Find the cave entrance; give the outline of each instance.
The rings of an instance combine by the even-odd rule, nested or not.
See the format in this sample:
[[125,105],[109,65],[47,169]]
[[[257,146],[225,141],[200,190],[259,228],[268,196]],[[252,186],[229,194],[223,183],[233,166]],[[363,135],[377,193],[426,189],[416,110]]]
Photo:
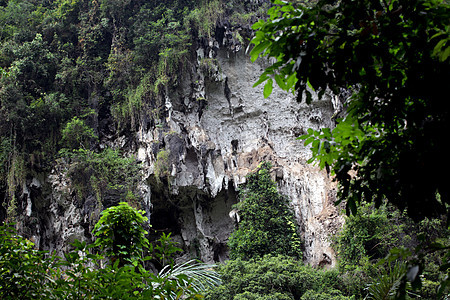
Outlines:
[[228,259],[228,251],[227,244],[228,238],[234,227],[234,221],[229,216],[232,206],[238,202],[237,193],[232,183],[228,185],[228,189],[222,189],[216,197],[211,197],[208,193],[193,186],[185,187],[179,187],[178,194],[174,195],[169,192],[169,186],[165,183],[158,183],[152,178],[149,182],[152,192],[151,196],[152,210],[150,216],[150,222],[152,226],[150,240],[155,240],[163,233],[172,233],[173,240],[178,242],[179,246],[189,258],[197,258],[209,263],[214,262],[221,262]]

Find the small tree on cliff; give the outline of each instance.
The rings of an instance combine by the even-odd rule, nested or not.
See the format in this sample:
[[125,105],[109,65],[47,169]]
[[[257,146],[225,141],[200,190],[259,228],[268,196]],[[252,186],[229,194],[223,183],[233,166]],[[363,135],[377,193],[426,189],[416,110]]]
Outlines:
[[103,211],[101,216],[94,228],[94,234],[97,238],[95,244],[103,249],[108,257],[113,261],[119,259],[119,264],[123,265],[127,262],[142,258],[142,252],[149,245],[149,241],[145,236],[148,232],[143,228],[143,224],[148,220],[144,215],[144,211],[134,209],[125,202],[121,202],[116,206],[111,207]]
[[[255,36],[252,42],[255,46],[250,53],[252,61],[263,55],[277,61],[264,70],[256,84],[264,83],[264,97],[270,96],[274,81],[282,89],[297,93],[299,101],[305,94],[307,104],[312,101],[311,90],[316,90],[321,97],[329,89],[337,96],[344,90],[352,96],[345,98],[346,117],[336,120],[336,128],[310,129],[301,137],[311,148],[313,155],[309,162],[317,161],[320,167],[330,170],[339,185],[338,193],[339,201],[346,201],[347,213],[355,213],[363,201],[373,202],[379,207],[385,200],[408,213],[415,221],[446,216],[450,214],[450,193],[448,181],[441,171],[450,168],[446,136],[450,127],[450,104],[441,96],[449,94],[450,49],[449,2],[444,0],[424,0],[294,1],[272,0],[274,6],[268,11],[269,17],[254,24]],[[405,277],[416,287],[420,287],[421,264],[411,260],[411,267],[403,277],[402,294],[404,298]],[[447,272],[446,280],[441,283],[441,293],[450,286],[450,253],[447,246],[439,245],[437,249],[448,249],[441,270]]]
[[289,208],[287,198],[278,193],[276,185],[270,175],[271,164],[267,162],[263,162],[255,171],[247,176],[247,182],[243,187],[240,194],[241,202],[234,206],[238,211],[240,218],[237,229],[231,235],[229,239],[230,254],[231,258],[237,258],[248,259],[256,257],[261,257],[266,254],[279,254],[286,255],[298,258],[302,257],[300,236],[298,236],[293,213]]

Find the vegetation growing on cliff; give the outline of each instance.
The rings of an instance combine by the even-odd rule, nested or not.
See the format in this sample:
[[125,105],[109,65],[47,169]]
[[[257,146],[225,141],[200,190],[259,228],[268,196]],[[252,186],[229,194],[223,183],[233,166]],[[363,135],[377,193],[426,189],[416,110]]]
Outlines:
[[[438,219],[425,219],[421,225],[415,225],[401,213],[389,208],[378,210],[362,201],[373,201],[379,206],[386,198],[418,220],[448,211],[448,187],[440,171],[448,168],[445,146],[448,129],[448,104],[441,97],[448,94],[448,1],[316,1],[291,3],[275,0],[269,20],[257,22],[252,59],[262,53],[277,58],[277,63],[264,72],[259,83],[266,81],[264,95],[270,95],[274,81],[285,90],[295,90],[309,102],[311,89],[324,94],[326,86],[338,95],[342,88],[353,93],[346,101],[348,116],[337,120],[336,129],[310,130],[303,138],[312,148],[315,161],[332,172],[340,183],[340,196],[346,200],[348,211],[355,213],[360,205],[360,215],[351,216],[334,243],[340,259],[338,270],[323,271],[304,266],[301,261],[300,240],[284,198],[277,192],[266,165],[250,177],[242,195],[247,200],[237,206],[242,219],[230,242],[232,260],[219,267],[225,284],[209,293],[210,299],[332,299],[363,298],[368,294],[392,297],[406,295],[412,283],[423,299],[435,299],[448,292],[449,253],[441,255],[448,247],[448,233]],[[135,192],[140,167],[133,158],[126,158],[119,150],[107,147],[116,136],[130,137],[142,125],[163,129],[167,112],[164,106],[166,93],[180,82],[180,75],[188,68],[193,48],[215,33],[215,25],[228,15],[231,24],[254,22],[263,11],[249,12],[247,7],[259,5],[259,1],[175,0],[161,2],[136,0],[116,1],[59,0],[53,1],[0,1],[0,218],[14,219],[23,213],[22,190],[26,181],[38,174],[47,173],[58,163],[65,164],[76,193],[73,198],[84,199],[95,194],[100,207],[108,207],[123,199],[139,207]],[[161,238],[160,245],[150,246],[151,260],[161,272],[157,275],[147,272],[123,244],[114,244],[111,230],[104,237],[107,255],[118,257],[117,264],[102,265],[101,257],[91,252],[91,246],[81,243],[62,259],[34,250],[31,244],[3,226],[0,235],[0,298],[78,298],[82,296],[121,298],[166,297],[199,297],[199,291],[205,289],[204,280],[194,284],[185,274],[209,273],[204,265],[182,265],[175,268],[169,254],[178,251],[166,235]],[[157,148],[156,178],[169,176],[168,152]],[[199,67],[207,73],[216,70],[215,59],[205,58]],[[438,224],[440,229],[420,242],[424,233],[431,233]],[[232,36],[242,44],[243,38],[237,30]],[[116,212],[114,208],[104,214]]]
[[261,257],[267,254],[292,256],[298,259],[302,258],[301,243],[293,212],[289,206],[287,198],[278,192],[276,184],[271,177],[271,164],[263,161],[257,169],[247,176],[245,185],[241,187],[240,196],[240,202],[235,206],[239,219],[236,230],[231,235],[228,242],[231,258],[241,258],[245,260],[257,257]]
[[[300,101],[305,95],[307,104],[312,101],[312,91],[316,91],[321,98],[327,90],[344,99],[345,117],[336,119],[335,129],[310,130],[300,138],[305,140],[305,145],[311,145],[312,157],[309,162],[317,161],[319,166],[332,173],[339,184],[339,201],[345,201],[348,214],[357,214],[357,209],[364,201],[374,202],[378,208],[385,200],[404,211],[417,222],[427,218],[448,218],[450,203],[448,184],[441,171],[449,168],[445,138],[450,127],[448,101],[443,100],[442,95],[448,95],[448,77],[450,69],[449,20],[449,1],[420,0],[414,1],[331,1],[323,0],[301,3],[273,0],[275,6],[270,9],[268,20],[260,20],[252,27],[257,31],[253,40],[252,60],[265,56],[275,59],[275,63],[264,70],[256,84],[264,83],[264,97],[270,95],[274,81],[282,89],[296,93]],[[448,243],[427,241],[416,248],[407,261],[407,269],[397,264],[391,272],[400,274],[397,280],[391,282],[390,296],[405,297],[407,285],[411,284],[416,290],[422,287],[421,275],[424,271],[426,252],[441,251],[441,271],[447,272],[447,277],[441,280],[438,298],[448,293],[450,269]],[[402,259],[397,248],[392,256]]]
[[278,193],[276,184],[271,177],[271,163],[263,162],[251,173],[247,176],[247,180],[240,193],[240,201],[235,207],[238,218],[237,228],[231,235],[229,240],[230,260],[219,266],[218,271],[222,276],[223,284],[209,291],[205,298],[210,300],[247,299],[255,299],[260,300],[267,299],[317,299],[330,297],[337,300],[352,299],[343,295],[339,288],[338,273],[333,271],[327,272],[304,265],[301,259],[302,255],[301,250],[302,245],[298,233],[298,229],[295,225],[294,217],[286,197]]
[[[217,274],[212,270],[212,266],[192,261],[175,265],[164,265],[156,275],[144,268],[143,261],[158,257],[164,252],[166,254],[173,253],[174,246],[168,248],[163,246],[170,245],[166,236],[150,249],[153,250],[147,258],[143,256],[149,245],[143,234],[142,226],[145,219],[140,212],[132,208],[125,203],[105,211],[103,217],[96,227],[99,242],[91,245],[78,241],[73,244],[74,250],[67,253],[63,258],[33,249],[33,243],[16,234],[12,226],[0,226],[0,298],[5,299],[162,299],[201,299],[205,290],[220,283]],[[106,247],[106,251],[103,255],[95,254],[96,246]],[[110,263],[104,264],[105,257],[109,259]],[[124,222],[119,227],[117,222]]]
[[[13,220],[13,215],[20,214],[20,191],[27,179],[42,173],[48,173],[55,165],[61,149],[68,149],[63,154],[71,154],[73,160],[83,163],[85,157],[100,156],[106,144],[118,136],[130,137],[145,120],[145,126],[165,126],[165,96],[169,90],[179,83],[180,76],[191,62],[198,44],[215,34],[216,24],[221,21],[224,15],[245,15],[249,7],[255,5],[251,1],[191,0],[174,0],[161,2],[137,0],[119,1],[62,0],[49,2],[27,0],[21,1],[0,1],[0,142],[2,146],[0,153],[0,196],[2,219],[6,214]],[[92,169],[73,178],[76,182],[87,176],[97,195],[102,188],[99,176],[92,177]],[[75,159],[73,150],[84,148],[89,154]],[[117,177],[116,170],[102,170],[105,177]],[[84,134],[83,141],[76,134]],[[71,129],[71,136],[66,132]]]

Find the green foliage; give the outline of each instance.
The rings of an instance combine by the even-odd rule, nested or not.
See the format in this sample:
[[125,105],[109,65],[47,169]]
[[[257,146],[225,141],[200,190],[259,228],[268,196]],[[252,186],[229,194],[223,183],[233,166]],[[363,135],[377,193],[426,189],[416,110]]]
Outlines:
[[278,254],[291,256],[301,258],[302,254],[301,249],[301,242],[297,232],[297,229],[293,213],[290,209],[286,197],[279,194],[275,183],[271,178],[270,172],[271,168],[271,164],[265,161],[252,173],[247,176],[247,182],[242,188],[240,195],[241,201],[234,207],[237,209],[240,220],[237,228],[231,235],[228,242],[231,258],[241,258],[246,259],[267,254]]
[[224,11],[222,4],[220,0],[212,0],[210,1],[203,1],[202,5],[198,8],[193,9],[185,18],[185,22],[188,30],[196,30],[199,36],[211,37],[214,30],[217,22],[220,18]]
[[[65,114],[64,102],[66,98],[56,93],[46,93],[49,87],[56,71],[55,65],[57,57],[48,49],[48,45],[41,34],[36,34],[32,41],[27,41],[20,45],[10,44],[7,54],[10,59],[7,66],[7,71],[0,79],[0,100],[1,108],[0,134],[15,140],[18,151],[31,155],[43,161],[47,159],[45,155],[55,153],[55,142],[54,137],[57,133],[61,121]],[[42,161],[40,165],[45,165]]]
[[2,225],[0,229],[0,298],[5,299],[31,299],[41,297],[49,299],[49,295],[52,288],[51,276],[52,258],[43,262],[43,253],[33,249],[33,244],[29,241],[17,235],[12,226]]
[[143,258],[143,252],[144,248],[148,247],[148,239],[144,236],[148,233],[143,227],[148,220],[144,215],[145,212],[132,208],[127,202],[122,202],[115,206],[111,207],[103,211],[99,220],[94,228],[93,233],[96,237],[95,245],[100,247],[111,260],[113,262],[117,259],[120,265],[127,263],[131,263],[135,261]]
[[376,261],[387,256],[392,248],[403,246],[410,246],[412,241],[406,230],[412,228],[411,220],[409,223],[410,227],[407,228],[408,220],[402,217],[397,210],[389,210],[385,205],[375,210],[372,204],[365,204],[359,207],[358,213],[347,218],[343,227],[335,238],[335,248],[339,256],[339,264],[342,269],[352,269],[366,265],[367,263]]
[[26,175],[24,158],[18,153],[14,146],[10,145],[6,145],[6,149],[11,149],[12,151],[7,154],[5,163],[4,168],[7,190],[6,188],[5,199],[6,200],[3,204],[6,209],[7,214],[7,218],[10,222],[14,222],[16,217],[18,213],[18,202],[15,190],[17,187],[22,186],[26,179]]
[[188,50],[192,42],[191,36],[184,24],[184,19],[188,12],[188,7],[192,4],[175,1],[174,5],[163,3],[149,2],[141,6],[138,13],[134,18],[135,22],[131,27],[133,31],[134,57],[135,62],[148,71],[151,76],[152,95],[156,97],[170,84],[176,85],[178,81],[178,76],[188,56]]
[[77,241],[72,245],[74,249],[65,254],[63,258],[40,251],[34,250],[31,242],[17,235],[13,227],[2,225],[0,229],[0,273],[2,280],[0,280],[0,298],[5,299],[137,299],[202,299],[205,290],[221,283],[217,273],[211,269],[215,266],[192,261],[164,268],[159,274],[153,274],[138,264],[134,265],[128,264],[120,266],[118,260],[113,264],[103,265],[103,255],[92,254],[92,249],[95,245],[88,245],[84,242]]
[[79,148],[81,149],[69,150],[64,148],[60,152],[60,156],[70,159],[71,164],[68,171],[68,175],[77,189],[81,197],[85,196],[91,192],[95,193],[99,202],[106,206],[110,206],[117,203],[106,202],[106,196],[112,194],[118,196],[114,198],[133,198],[139,178],[139,166],[134,158],[125,158],[120,155],[119,151],[107,148],[99,153],[90,150]]
[[343,296],[339,290],[333,290],[325,292],[317,292],[312,290],[308,290],[305,294],[302,295],[301,300],[338,300],[354,299],[356,298],[352,297]]
[[[205,292],[206,290],[214,288],[222,283],[220,275],[211,269],[216,266],[202,263],[194,260],[191,260],[184,263],[178,264],[172,267],[168,265],[159,272],[158,276],[163,279],[169,281],[173,280],[178,286],[178,291],[169,294],[169,299],[180,299],[181,295],[186,295],[190,299],[201,299],[204,297],[200,294]],[[159,283],[152,283],[154,287],[158,287]]]
[[173,266],[174,262],[173,257],[175,253],[183,251],[175,245],[178,244],[171,239],[171,233],[167,234],[163,233],[162,234],[155,244],[150,244],[149,248],[149,252],[153,254],[151,257],[158,265],[161,269],[164,266]]
[[123,124],[127,124],[129,121],[132,128],[136,126],[137,117],[140,113],[143,106],[143,100],[151,93],[153,89],[151,85],[151,78],[149,74],[144,75],[139,84],[135,89],[129,89],[124,101],[119,101],[112,106],[111,110],[112,114],[119,124],[119,128]]
[[27,17],[32,7],[29,2],[25,1],[8,1],[6,5],[2,6],[0,13],[0,29],[1,27],[0,36],[0,41],[6,40],[10,38],[14,37],[14,35],[21,36],[22,32],[26,27],[27,23]]
[[62,131],[62,142],[66,147],[70,149],[83,148],[88,148],[88,142],[92,139],[97,138],[92,128],[86,125],[84,121],[75,116],[65,126]]
[[[312,145],[313,157],[323,167],[330,167],[340,185],[338,197],[347,201],[348,212],[354,212],[360,200],[375,201],[379,206],[384,197],[401,209],[407,208],[410,216],[418,220],[428,216],[436,216],[447,210],[445,203],[449,205],[448,186],[438,174],[441,168],[448,168],[448,162],[436,163],[437,157],[445,157],[445,146],[442,139],[449,124],[449,104],[440,96],[447,93],[447,81],[449,70],[448,49],[449,7],[446,1],[423,0],[407,1],[342,1],[338,3],[324,0],[295,5],[281,0],[275,0],[267,21],[260,20],[252,27],[257,31],[252,42],[255,46],[251,52],[252,61],[261,56],[273,57],[277,62],[265,70],[256,84],[265,82],[264,95],[269,96],[274,81],[283,89],[297,92],[300,100],[305,93],[308,104],[312,100],[311,89],[317,91],[321,97],[328,87],[336,96],[344,89],[353,94],[346,102],[347,117],[337,120],[336,128],[316,131],[311,130],[302,138]],[[436,190],[442,195],[439,201],[436,196]],[[350,176],[349,171],[355,172],[356,176]]]
[[[339,299],[353,299],[353,298],[343,297],[339,291],[333,289],[329,281],[328,272],[317,270],[302,264],[294,258],[281,255],[264,255],[266,256],[244,260],[240,258],[230,260],[223,265],[219,266],[218,271],[222,275],[223,284],[214,289],[209,291],[206,295],[206,299],[223,300],[236,299],[253,299],[257,300],[280,299],[302,299],[303,294],[308,299],[307,295],[325,293],[334,294]],[[338,279],[334,277],[335,285]]]
[[396,299],[400,296],[399,291],[402,284],[402,279],[405,275],[407,270],[407,266],[405,263],[397,262],[393,266],[389,266],[389,269],[385,271],[377,277],[369,287],[369,291],[370,299],[377,299],[375,300],[384,299]]
[[[390,268],[392,264],[399,261],[406,266],[406,270],[399,276],[395,275],[395,269],[390,271],[387,275],[397,277],[399,277],[400,283],[397,292],[398,295],[403,296],[409,293],[427,299],[441,299],[449,296],[448,279],[449,254],[450,244],[448,230],[442,230],[442,236],[431,243],[427,242],[423,237],[429,232],[420,232],[418,238],[420,242],[416,248],[412,251],[405,248],[396,248],[392,249],[387,257],[379,262],[379,265],[383,264]],[[375,278],[374,283],[378,282],[380,278]],[[412,292],[408,291],[411,287],[414,291]]]
[[[390,295],[389,297],[406,294],[412,286],[415,290],[413,293],[427,299],[439,299],[437,286],[445,278],[445,270],[439,270],[439,266],[445,259],[445,245],[448,245],[448,230],[443,220],[433,219],[426,219],[417,224],[394,208],[384,205],[377,209],[371,204],[364,204],[358,208],[358,214],[347,217],[344,226],[334,239],[334,247],[337,251],[340,276],[344,282],[345,293],[363,297],[368,293]],[[407,276],[408,272],[412,276]]]
[[167,178],[167,180],[169,180],[170,172],[170,167],[171,167],[169,159],[170,154],[170,150],[163,150],[165,149],[158,151],[154,167],[154,171],[155,177],[158,183],[161,183],[161,178]]

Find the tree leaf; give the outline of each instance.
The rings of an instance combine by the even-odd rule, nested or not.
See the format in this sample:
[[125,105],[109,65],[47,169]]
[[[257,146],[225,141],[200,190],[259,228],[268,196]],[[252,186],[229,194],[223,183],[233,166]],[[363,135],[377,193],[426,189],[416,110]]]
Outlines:
[[284,80],[284,77],[283,76],[279,74],[275,74],[274,77],[277,84],[281,89],[286,90],[287,90],[287,86]]
[[440,57],[440,61],[444,62],[450,55],[450,46],[448,47],[442,52],[441,53]]
[[315,137],[312,136],[312,137],[307,138],[304,143],[304,146],[306,146],[313,142],[314,140],[315,142]]
[[263,73],[259,78],[257,82],[255,83],[254,83],[253,87],[256,87],[257,86],[268,79],[269,79],[269,75],[268,77],[267,74]]
[[270,78],[266,83],[264,86],[264,90],[263,92],[264,98],[268,98],[271,94],[273,89],[273,79]]
[[271,43],[267,40],[265,40],[256,45],[251,51],[250,53],[250,57],[252,62],[256,61],[256,60],[260,55],[270,44]]

